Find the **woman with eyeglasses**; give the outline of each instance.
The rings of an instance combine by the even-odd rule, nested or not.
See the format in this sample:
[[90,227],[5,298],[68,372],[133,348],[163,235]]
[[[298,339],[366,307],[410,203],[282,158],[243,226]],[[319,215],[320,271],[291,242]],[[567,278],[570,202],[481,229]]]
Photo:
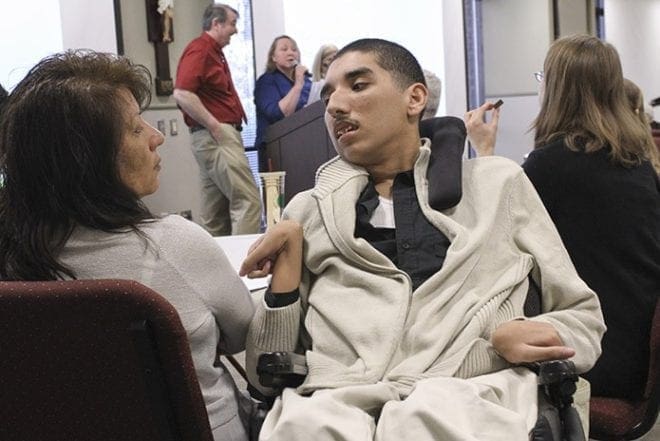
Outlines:
[[[603,352],[595,367],[583,376],[591,382],[592,395],[638,400],[642,394],[649,366],[649,338],[652,317],[660,292],[660,190],[658,153],[648,128],[634,112],[625,95],[621,63],[616,48],[592,36],[579,35],[559,39],[552,44],[547,54],[542,71],[536,75],[541,81],[541,109],[533,123],[535,145],[522,167],[540,195],[560,234],[579,274],[599,296],[608,330],[602,342]],[[483,123],[481,117],[490,108],[488,103],[474,111],[467,123],[468,135],[484,152],[494,149],[497,122]]]

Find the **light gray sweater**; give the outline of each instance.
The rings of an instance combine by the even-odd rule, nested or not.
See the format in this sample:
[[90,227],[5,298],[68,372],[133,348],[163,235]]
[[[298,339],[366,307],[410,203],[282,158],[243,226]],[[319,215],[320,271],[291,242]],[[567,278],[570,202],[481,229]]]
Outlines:
[[72,269],[78,279],[114,278],[135,280],[151,288],[168,300],[178,312],[189,339],[193,361],[206,405],[212,429],[224,423],[238,413],[233,379],[224,366],[213,366],[219,344],[224,352],[235,353],[244,349],[246,334],[254,309],[249,292],[234,270],[223,251],[211,236],[198,225],[179,216],[168,216],[160,220],[143,224],[140,228],[149,239],[149,244],[135,233],[107,233],[80,227],[75,230],[59,257],[62,263]]
[[279,350],[305,352],[310,373],[298,392],[385,381],[394,383],[404,395],[421,378],[437,376],[472,377],[507,367],[507,363],[493,350],[490,340],[491,332],[503,322],[522,317],[530,270],[543,292],[542,308],[545,313],[532,319],[553,324],[565,344],[577,350],[573,360],[581,373],[590,368],[600,354],[600,341],[605,329],[597,296],[578,276],[554,226],[533,187],[519,166],[505,158],[493,157],[464,161],[462,175],[462,198],[457,206],[443,212],[433,211],[429,206],[426,173],[430,151],[426,139],[414,168],[417,195],[424,215],[451,240],[443,267],[413,292],[409,277],[363,239],[354,237],[356,212],[355,204],[368,179],[367,171],[336,158],[319,168],[315,189],[296,195],[285,209],[284,216],[301,222],[304,233],[304,266],[300,300],[286,307],[270,308],[262,301],[258,306],[248,337],[248,371],[255,381],[254,363],[259,353]]

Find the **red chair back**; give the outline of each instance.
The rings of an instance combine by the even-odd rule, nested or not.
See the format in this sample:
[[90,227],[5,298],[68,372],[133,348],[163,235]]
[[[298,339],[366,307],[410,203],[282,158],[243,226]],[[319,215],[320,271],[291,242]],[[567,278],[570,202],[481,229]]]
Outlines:
[[196,376],[185,331],[173,306],[154,291],[134,281],[122,280],[86,280],[82,281],[17,282],[0,282],[0,379],[0,439],[29,441],[60,440],[154,440],[213,440],[205,407]]

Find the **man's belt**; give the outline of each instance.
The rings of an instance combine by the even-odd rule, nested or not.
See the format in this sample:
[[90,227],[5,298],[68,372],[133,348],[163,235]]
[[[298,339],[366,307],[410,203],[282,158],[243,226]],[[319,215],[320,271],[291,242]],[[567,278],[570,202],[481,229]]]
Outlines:
[[[206,130],[206,127],[200,125],[190,126],[189,130],[191,134],[198,131],[202,130]],[[238,131],[240,132],[242,131],[242,127],[241,123],[231,123],[227,122],[223,124],[227,124],[233,127]]]

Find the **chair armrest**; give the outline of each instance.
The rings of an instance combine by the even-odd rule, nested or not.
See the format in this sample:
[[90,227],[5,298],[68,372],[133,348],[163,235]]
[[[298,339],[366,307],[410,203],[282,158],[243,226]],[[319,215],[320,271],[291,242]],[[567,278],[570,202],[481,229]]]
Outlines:
[[259,381],[262,386],[278,389],[282,389],[286,387],[297,387],[303,382],[307,374],[306,356],[292,352],[270,352],[261,354],[258,359],[256,370],[259,377]]

